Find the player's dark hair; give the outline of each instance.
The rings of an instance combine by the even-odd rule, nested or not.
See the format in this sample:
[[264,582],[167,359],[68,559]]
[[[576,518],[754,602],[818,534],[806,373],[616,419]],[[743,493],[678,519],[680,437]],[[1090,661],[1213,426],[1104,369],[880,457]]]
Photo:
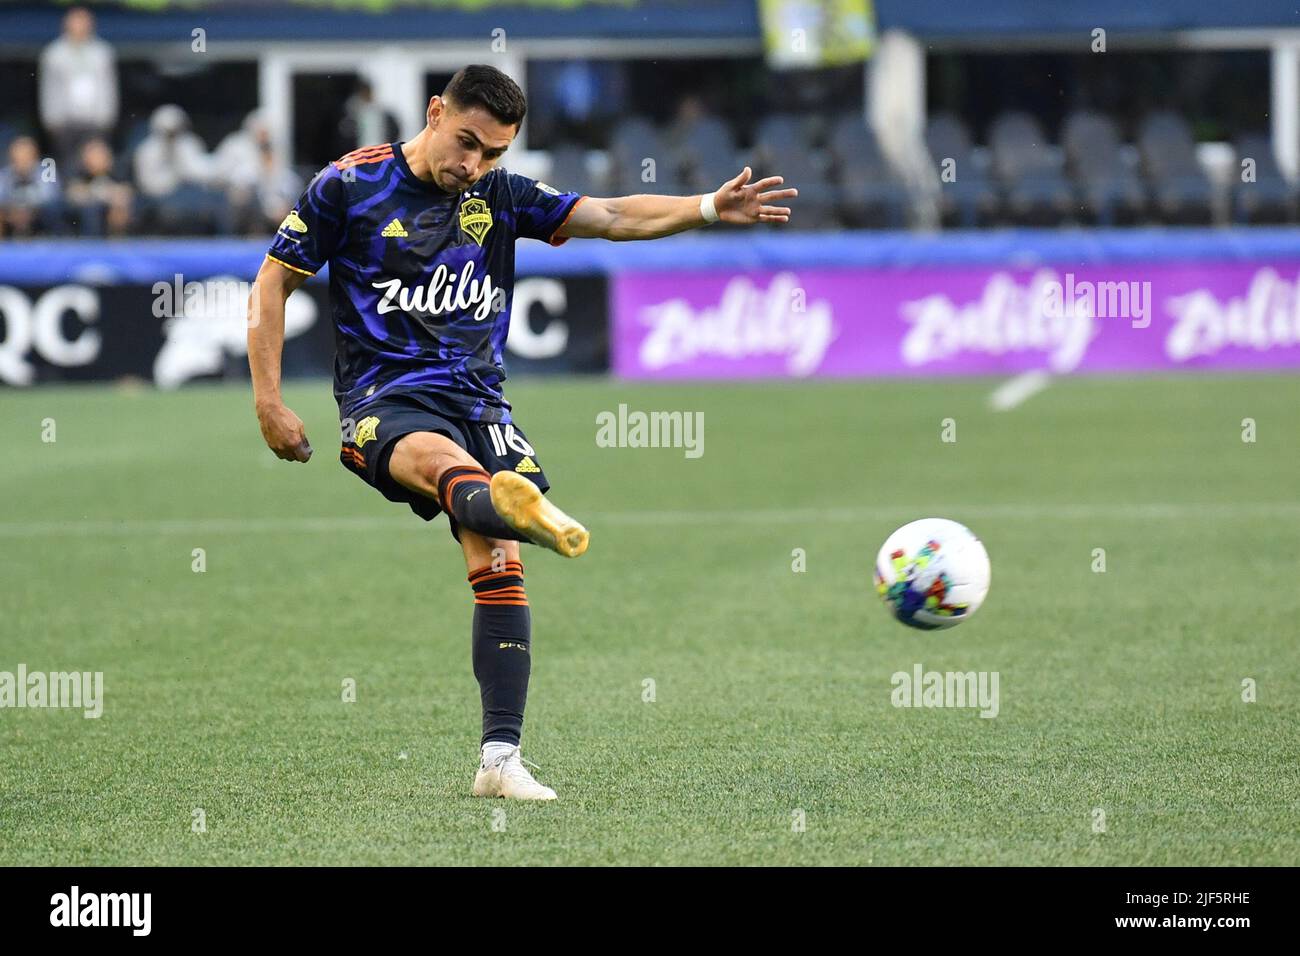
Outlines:
[[442,93],[443,98],[451,100],[457,109],[483,108],[504,125],[520,125],[526,113],[526,99],[521,89],[509,76],[492,66],[480,64],[472,64],[461,69],[453,76]]

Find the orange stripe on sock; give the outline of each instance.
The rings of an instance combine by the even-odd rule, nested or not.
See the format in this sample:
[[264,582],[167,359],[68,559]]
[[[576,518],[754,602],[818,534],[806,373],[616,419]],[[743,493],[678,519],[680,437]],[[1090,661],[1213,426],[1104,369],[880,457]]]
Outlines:
[[499,580],[505,578],[519,578],[523,576],[520,572],[512,570],[509,570],[478,577],[471,582],[476,585],[495,580]]
[[505,577],[523,577],[523,565],[518,562],[507,562],[504,566],[505,570],[495,572],[492,566],[485,566],[468,573],[467,579],[471,585],[476,585],[490,580],[494,580]]
[[468,481],[472,481],[486,483],[490,483],[490,479],[486,473],[473,473],[465,474],[455,475],[447,479],[447,483],[448,487],[453,487],[461,483]]
[[459,475],[454,476],[448,479],[443,489],[448,504],[454,499],[455,491],[459,485],[468,482],[481,483],[488,484],[490,480],[485,471],[477,474]]
[[523,597],[526,592],[517,584],[509,588],[491,588],[486,591],[478,591],[474,592],[474,597]]

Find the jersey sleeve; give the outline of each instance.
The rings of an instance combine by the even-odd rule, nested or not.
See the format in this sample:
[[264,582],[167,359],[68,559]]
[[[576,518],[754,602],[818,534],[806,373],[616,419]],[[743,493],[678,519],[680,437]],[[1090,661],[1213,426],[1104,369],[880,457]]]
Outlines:
[[293,209],[280,224],[268,253],[268,257],[295,271],[310,275],[320,270],[340,246],[345,232],[346,204],[341,174],[335,166],[331,165],[319,172],[306,189]]
[[510,173],[506,176],[515,216],[515,230],[518,237],[532,238],[547,242],[556,247],[567,241],[567,237],[558,237],[554,235],[568,219],[578,204],[584,198],[581,194],[573,192],[561,192],[546,184],[518,174]]

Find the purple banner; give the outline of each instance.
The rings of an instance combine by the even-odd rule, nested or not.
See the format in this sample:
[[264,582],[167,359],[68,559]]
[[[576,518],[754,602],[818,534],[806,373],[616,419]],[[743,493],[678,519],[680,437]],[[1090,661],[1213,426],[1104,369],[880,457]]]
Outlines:
[[1300,259],[1245,262],[1125,263],[1024,269],[982,267],[895,269],[803,269],[780,272],[626,273],[614,277],[612,362],[614,373],[627,378],[727,378],[1014,373],[1039,369],[1057,374],[1180,369],[1259,369],[1300,367]]

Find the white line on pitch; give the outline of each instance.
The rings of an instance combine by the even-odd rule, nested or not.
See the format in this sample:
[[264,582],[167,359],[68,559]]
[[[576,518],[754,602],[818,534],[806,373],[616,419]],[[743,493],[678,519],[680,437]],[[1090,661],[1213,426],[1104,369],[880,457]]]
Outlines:
[[1007,411],[1016,407],[1034,395],[1043,390],[1050,384],[1051,379],[1047,372],[1040,370],[1032,370],[1009,379],[990,394],[989,403],[994,410]]
[[[1160,520],[1300,518],[1300,501],[1269,503],[1176,503],[1019,505],[1015,504],[960,505],[956,504],[888,505],[869,507],[728,510],[586,512],[581,515],[590,528],[602,525],[661,525],[803,523],[864,520],[900,520],[934,514],[948,515],[957,520],[992,519],[1025,520]],[[0,523],[0,539],[52,536],[143,536],[176,534],[341,533],[426,530],[427,524],[412,517],[353,517],[142,519]]]

